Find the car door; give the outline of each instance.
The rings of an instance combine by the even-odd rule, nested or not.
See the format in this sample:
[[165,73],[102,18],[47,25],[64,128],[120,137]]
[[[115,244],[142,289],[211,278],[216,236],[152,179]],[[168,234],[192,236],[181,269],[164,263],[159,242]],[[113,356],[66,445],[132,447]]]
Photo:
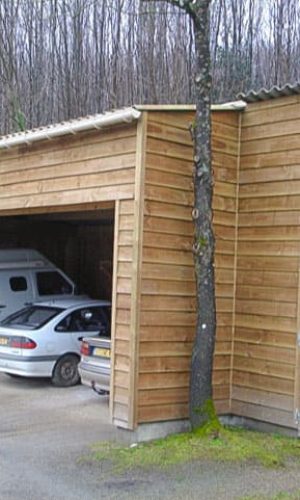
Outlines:
[[93,306],[89,307],[81,307],[72,312],[59,322],[55,329],[57,333],[68,337],[71,351],[80,353],[81,342],[84,337],[92,337],[101,335],[105,336],[109,336],[109,326],[106,315],[101,307]]
[[32,302],[33,293],[32,290],[32,285],[30,277],[30,272],[25,270],[12,270],[8,271],[2,272],[0,274],[1,283],[0,288],[0,321],[1,321],[10,314],[24,307]]

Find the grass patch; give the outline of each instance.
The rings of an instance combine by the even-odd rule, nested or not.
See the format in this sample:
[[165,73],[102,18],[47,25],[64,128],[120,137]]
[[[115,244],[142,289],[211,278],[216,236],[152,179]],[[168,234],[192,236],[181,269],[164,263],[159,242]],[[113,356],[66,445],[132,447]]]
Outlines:
[[296,492],[291,493],[285,492],[281,492],[273,496],[258,495],[242,497],[240,500],[299,500],[300,498],[300,489]]
[[208,431],[206,435],[194,433],[187,433],[175,435],[146,443],[139,444],[133,447],[126,447],[106,442],[95,445],[92,449],[91,459],[98,461],[108,461],[113,464],[114,471],[122,471],[140,468],[146,469],[167,467],[196,460],[239,462],[246,462],[253,461],[267,467],[273,467],[284,466],[288,459],[300,460],[300,444],[297,439],[276,435],[260,433],[241,429],[222,427],[212,433]]

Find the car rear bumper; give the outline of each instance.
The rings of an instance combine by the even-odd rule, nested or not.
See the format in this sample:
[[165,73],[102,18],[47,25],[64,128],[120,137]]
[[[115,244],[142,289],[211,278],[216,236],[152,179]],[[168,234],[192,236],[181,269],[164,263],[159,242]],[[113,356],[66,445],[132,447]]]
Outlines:
[[20,357],[12,359],[4,357],[0,357],[0,372],[8,373],[26,377],[51,377],[52,373],[56,360],[55,358],[50,360],[46,359],[43,361],[40,360],[38,361],[33,358],[29,360],[28,358],[24,361],[21,356]]
[[96,366],[88,365],[81,361],[78,368],[81,379],[82,384],[100,391],[104,391],[109,392],[110,390],[110,373],[99,373],[99,368]]

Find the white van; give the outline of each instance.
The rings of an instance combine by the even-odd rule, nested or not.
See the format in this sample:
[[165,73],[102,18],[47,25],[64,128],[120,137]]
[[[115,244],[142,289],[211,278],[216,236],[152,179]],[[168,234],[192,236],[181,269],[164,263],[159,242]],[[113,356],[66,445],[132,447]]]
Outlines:
[[71,279],[44,256],[34,249],[0,249],[0,321],[16,311],[33,302],[55,299],[73,297],[75,293],[75,285]]

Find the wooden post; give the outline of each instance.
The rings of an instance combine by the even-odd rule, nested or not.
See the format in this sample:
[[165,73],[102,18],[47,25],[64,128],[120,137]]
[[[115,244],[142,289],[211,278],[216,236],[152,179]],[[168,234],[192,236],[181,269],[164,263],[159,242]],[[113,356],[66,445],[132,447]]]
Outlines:
[[144,186],[145,164],[146,136],[147,128],[147,112],[144,112],[138,124],[137,133],[136,160],[135,194],[134,201],[134,222],[133,245],[132,291],[131,298],[130,344],[130,370],[129,393],[129,404],[128,429],[134,429],[137,424],[137,409],[138,387],[138,367],[139,351],[138,347],[139,341],[138,335],[139,331],[140,303],[141,302],[140,295],[142,254],[143,219],[144,211]]
[[233,302],[232,319],[231,342],[231,350],[230,371],[229,394],[229,407],[231,412],[232,404],[233,375],[234,365],[234,351],[235,343],[236,301],[237,275],[237,267],[238,245],[238,233],[239,211],[239,179],[240,173],[241,151],[241,143],[242,121],[242,114],[240,114],[238,122],[238,141],[237,164],[236,189],[236,196],[235,219],[235,232],[234,255],[234,266],[233,289]]
[[298,431],[298,435],[300,438],[300,342],[300,284],[300,266],[298,272],[298,293],[297,316],[297,320],[296,343],[295,367],[295,381],[294,404],[294,410],[295,420],[297,425]]
[[113,260],[113,266],[112,301],[112,307],[111,330],[111,366],[110,389],[110,397],[109,401],[110,417],[110,421],[113,422],[114,391],[114,376],[115,372],[114,368],[115,364],[115,342],[116,320],[116,313],[117,291],[117,274],[118,252],[119,223],[120,213],[120,202],[118,199],[115,203],[114,226],[114,237]]

